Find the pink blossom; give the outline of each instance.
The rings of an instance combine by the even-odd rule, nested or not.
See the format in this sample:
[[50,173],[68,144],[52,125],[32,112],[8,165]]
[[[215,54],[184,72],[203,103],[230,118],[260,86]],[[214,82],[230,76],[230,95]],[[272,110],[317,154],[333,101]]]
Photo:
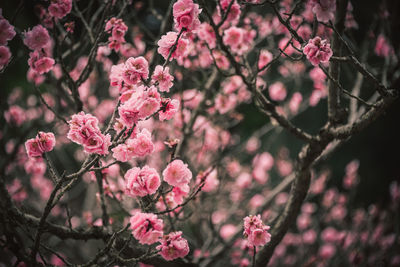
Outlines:
[[217,177],[217,170],[215,169],[211,171],[211,169],[208,169],[207,171],[199,173],[196,178],[198,184],[202,183],[204,180],[204,184],[201,190],[205,192],[211,192],[216,190],[220,182],[219,181]]
[[169,92],[169,89],[173,86],[173,82],[174,78],[169,72],[169,67],[167,67],[163,68],[161,65],[157,65],[155,68],[155,69],[152,76],[152,83],[155,84],[157,83],[158,85],[159,90],[162,92]]
[[[157,52],[163,56],[166,61],[168,57],[172,48],[176,42],[178,35],[178,33],[170,31],[166,34],[162,36],[160,40],[157,42],[158,48]],[[173,51],[169,60],[171,61],[173,58],[178,59],[184,56],[186,56],[187,52],[187,48],[189,44],[188,40],[184,38],[180,38],[177,43],[175,50]]]
[[236,185],[237,186],[242,189],[247,188],[249,188],[251,184],[252,180],[252,178],[250,174],[246,172],[242,172],[237,178],[235,183]]
[[270,228],[271,227],[264,225],[264,224],[261,219],[261,215],[253,216],[255,215],[251,215],[244,218],[244,230],[243,234],[247,239],[249,245],[252,246],[263,246],[268,243],[271,239],[271,234],[267,232]]
[[179,258],[185,257],[189,252],[189,248],[187,240],[182,237],[182,232],[180,231],[176,231],[178,232],[172,232],[165,236],[160,240],[161,244],[155,248],[161,251],[159,253],[165,260],[170,261]]
[[128,84],[135,85],[133,84],[138,84],[143,79],[147,79],[149,74],[148,64],[147,60],[143,57],[139,57],[135,58],[131,57],[125,63],[122,73],[123,80]]
[[269,86],[269,95],[272,100],[277,101],[283,101],[286,97],[287,94],[286,89],[283,83],[278,81]]
[[82,110],[82,112],[73,115],[70,121],[68,122],[70,127],[67,137],[72,141],[79,144],[83,144],[84,140],[86,139],[92,134],[100,131],[98,124],[98,119],[92,115],[90,114],[85,114]]
[[67,136],[70,140],[83,146],[85,152],[90,153],[94,153],[103,155],[108,154],[108,149],[111,144],[111,137],[109,134],[103,135],[100,130],[98,124],[98,119],[90,114],[86,114],[83,112],[77,113],[79,114],[74,114],[69,122],[70,129]]
[[168,99],[164,99],[161,104],[162,105],[160,110],[158,114],[159,114],[159,120],[161,121],[168,120],[172,119],[177,112],[178,112],[180,104],[180,102],[176,99],[170,100],[172,99],[166,98]]
[[225,45],[229,46],[233,49],[235,49],[237,48],[243,43],[244,33],[243,29],[234,26],[224,31],[223,41]]
[[215,48],[216,44],[216,38],[215,33],[211,25],[207,23],[202,23],[199,27],[197,31],[197,34],[200,40],[201,40],[208,44],[208,45],[211,49]]
[[46,57],[41,51],[37,50],[34,50],[36,51],[29,53],[30,57],[28,61],[29,66],[35,71],[40,74],[43,74],[49,72],[53,67],[55,63],[54,59],[49,57]]
[[144,129],[139,133],[137,135],[130,144],[129,147],[133,150],[133,154],[134,156],[143,157],[154,152],[154,145],[151,139],[151,133],[146,129]]
[[94,132],[96,133],[92,133],[89,137],[85,139],[83,143],[84,151],[88,153],[93,153],[97,154],[104,155],[108,154],[108,149],[111,144],[111,138],[110,134],[104,135],[100,132]]
[[43,152],[41,151],[37,142],[36,138],[31,138],[33,139],[30,139],[25,142],[25,146],[27,153],[29,157],[39,157],[41,156]]
[[[240,5],[238,4],[236,0],[218,0],[220,1],[220,4],[224,13],[228,11],[228,7],[230,6],[229,12],[225,22],[230,22],[237,23],[238,18],[239,19],[241,11],[240,9]],[[221,13],[218,5],[217,4],[219,13]],[[232,5],[231,2],[233,1],[234,1]]]
[[318,20],[323,22],[327,22],[334,19],[334,15],[336,8],[336,1],[334,0],[311,0],[312,10],[316,15]]
[[51,16],[60,19],[62,18],[71,12],[72,6],[72,0],[52,0],[50,5],[48,9]]
[[320,248],[319,253],[320,257],[323,259],[328,259],[332,257],[335,254],[336,250],[335,246],[331,244],[327,243],[329,244],[325,244]]
[[225,240],[229,240],[236,232],[236,226],[232,224],[226,224],[222,226],[219,233],[221,237]]
[[302,97],[301,93],[297,92],[295,93],[294,93],[289,103],[289,108],[293,115],[297,113],[299,108],[302,101]]
[[42,25],[38,25],[34,27],[33,28],[33,29],[29,31],[24,34],[24,44],[30,48],[32,50],[39,50],[49,45],[50,39],[49,33],[48,32],[46,28],[45,29]]
[[131,224],[130,228],[135,239],[136,239],[142,244],[152,244],[158,241],[162,237],[163,233],[163,221],[157,218],[156,214],[148,213],[136,212],[130,219]]
[[145,119],[153,114],[160,109],[161,99],[160,95],[157,90],[154,86],[147,88],[143,86],[138,86],[136,90],[131,96],[124,104],[120,106],[118,110],[121,121],[126,127],[130,128],[140,120]]
[[13,39],[16,33],[13,26],[5,19],[0,16],[0,45],[2,46],[6,45],[9,40]]
[[147,195],[151,195],[155,193],[159,187],[161,183],[160,178],[156,170],[145,165],[142,169],[136,167],[128,170],[124,176],[126,181],[125,193],[130,196],[138,196],[143,197]]
[[163,174],[164,180],[169,184],[173,186],[180,187],[187,185],[192,178],[192,173],[185,163],[184,164],[182,160],[176,159],[175,160],[168,164],[168,166],[164,169]]
[[42,158],[32,157],[31,157],[25,162],[24,167],[26,173],[36,175],[44,175],[44,174],[46,171],[46,165],[44,162]]
[[6,46],[0,46],[0,70],[4,68],[3,67],[7,65],[11,57],[11,53],[8,47]]
[[307,45],[305,46],[303,50],[304,54],[306,54],[307,58],[311,63],[312,65],[317,66],[322,62],[324,63],[328,62],[331,57],[333,53],[327,40],[323,40],[318,36],[314,38],[309,40]]
[[218,94],[215,99],[215,107],[218,111],[220,114],[224,114],[234,109],[237,103],[237,98],[235,94],[227,94],[229,95],[222,94]]
[[271,53],[267,50],[261,50],[259,57],[258,65],[258,69],[262,69],[263,68],[272,61],[273,57],[272,53]]
[[9,111],[4,112],[4,117],[7,122],[11,124],[15,124],[16,126],[20,126],[26,119],[26,112],[20,107],[16,105],[12,105],[8,110]]
[[25,146],[27,153],[29,157],[40,157],[43,153],[47,152],[52,151],[55,145],[55,138],[53,133],[49,132],[50,133],[39,132],[37,136],[34,138],[30,139],[25,142]]
[[201,11],[198,4],[194,4],[192,0],[178,0],[173,6],[173,13],[175,25],[175,27],[178,31],[182,30],[182,28],[186,29],[188,31],[192,31],[197,29],[197,28],[200,24],[198,17]]
[[377,39],[376,45],[374,50],[376,55],[383,57],[388,57],[388,56],[393,54],[393,49],[389,42],[387,40],[384,35],[380,34]]

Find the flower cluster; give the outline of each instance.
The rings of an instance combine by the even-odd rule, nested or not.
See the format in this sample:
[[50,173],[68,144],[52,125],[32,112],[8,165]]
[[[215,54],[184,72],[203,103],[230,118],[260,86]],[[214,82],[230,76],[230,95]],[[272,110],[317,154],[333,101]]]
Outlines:
[[129,138],[125,144],[121,144],[116,147],[112,149],[113,157],[119,161],[124,162],[128,161],[135,157],[143,157],[150,154],[154,152],[154,145],[151,139],[151,133],[146,129],[142,129],[142,131],[137,134],[134,138]]
[[41,25],[36,25],[33,29],[29,31],[24,34],[24,44],[34,52],[29,53],[30,57],[28,63],[31,69],[39,74],[43,74],[49,72],[53,67],[55,63],[54,59],[48,56],[48,51],[50,47],[50,37],[48,32],[46,28]]
[[130,92],[131,94],[129,98],[118,108],[118,112],[120,117],[120,121],[125,127],[130,128],[134,126],[139,120],[143,120],[152,115],[160,109],[161,103],[161,97],[157,90],[157,88],[153,86],[150,87],[140,86],[135,89],[135,92]]
[[53,17],[60,19],[64,17],[71,12],[72,6],[72,0],[52,0],[50,5],[48,8],[49,14]]
[[1,70],[7,65],[10,60],[11,56],[11,53],[9,48],[7,45],[8,41],[12,40],[14,37],[16,33],[13,26],[6,19],[1,16],[1,8],[0,11],[0,70]]
[[323,63],[324,63],[328,62],[331,57],[333,53],[332,51],[328,40],[323,40],[319,37],[318,36],[314,38],[309,40],[307,45],[304,47],[303,51],[307,58],[311,63],[312,65],[317,66],[322,62]]
[[264,224],[261,219],[261,215],[256,216],[251,215],[244,218],[244,230],[243,234],[247,239],[249,245],[252,246],[263,246],[268,243],[271,239],[271,235],[267,232],[270,228],[271,227],[264,225]]
[[159,251],[160,249],[160,254],[165,260],[170,261],[178,258],[185,257],[189,252],[189,248],[187,240],[182,237],[182,233],[183,232],[180,231],[176,232],[172,232],[165,236],[161,239],[161,245],[160,245],[156,247]]
[[[163,56],[163,57],[166,61],[171,53],[169,60],[175,59],[179,59],[187,55],[188,51],[187,52],[187,48],[189,45],[189,41],[185,38],[179,38],[178,42],[177,39],[179,35],[177,32],[168,32],[167,34],[163,35],[159,41],[157,42],[158,48],[158,53]],[[171,52],[172,48],[174,50]]]
[[192,31],[197,29],[197,28],[200,24],[198,17],[201,12],[201,8],[200,10],[198,4],[194,4],[193,0],[178,0],[173,6],[173,15],[175,24],[175,28],[180,32],[183,28],[187,31]]
[[116,50],[114,51],[119,51],[121,47],[121,45],[125,43],[126,42],[124,36],[128,29],[127,25],[124,23],[122,19],[118,19],[114,17],[113,17],[106,23],[105,30],[107,32],[111,32],[111,36],[108,39],[109,43],[108,48]]
[[54,134],[50,132],[48,133],[43,132],[39,132],[35,138],[30,139],[25,142],[25,146],[27,153],[29,157],[41,157],[43,153],[47,152],[52,151],[54,147],[56,142]]
[[111,144],[111,138],[110,134],[103,135],[99,128],[98,123],[98,119],[90,114],[85,114],[84,112],[80,112],[80,113],[73,115],[71,120],[68,122],[70,127],[67,136],[70,140],[74,142],[83,146],[85,152],[89,153],[93,153],[97,154],[104,155],[108,154],[108,149]]

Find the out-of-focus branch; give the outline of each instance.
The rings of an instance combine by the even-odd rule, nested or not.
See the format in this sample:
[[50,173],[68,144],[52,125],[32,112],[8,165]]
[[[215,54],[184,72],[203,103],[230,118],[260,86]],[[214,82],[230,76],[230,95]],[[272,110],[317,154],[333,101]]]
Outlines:
[[[336,83],[332,79],[339,81],[340,67],[339,63],[334,61],[330,61],[329,74],[332,78],[328,82],[328,118],[330,123],[334,125],[338,124],[341,120],[340,115],[340,91]],[[338,0],[337,3],[335,18],[335,27],[337,30],[337,34],[336,32],[333,34],[332,47],[333,54],[336,56],[341,56],[341,45],[340,36],[343,32],[345,27],[344,26],[345,19],[348,2],[348,0]]]

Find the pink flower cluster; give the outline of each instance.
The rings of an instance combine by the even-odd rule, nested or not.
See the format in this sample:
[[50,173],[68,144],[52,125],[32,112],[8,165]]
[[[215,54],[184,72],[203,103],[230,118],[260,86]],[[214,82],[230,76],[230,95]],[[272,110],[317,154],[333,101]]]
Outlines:
[[312,65],[317,66],[322,62],[324,63],[328,62],[331,57],[333,53],[331,49],[330,45],[328,41],[324,39],[325,40],[323,40],[318,36],[314,38],[309,40],[307,45],[304,47],[303,51],[307,58],[311,63]]
[[161,183],[159,175],[155,169],[150,167],[146,165],[142,168],[135,167],[128,170],[124,177],[126,181],[125,193],[128,195],[133,197],[138,196],[143,197],[147,195],[151,195],[155,193],[159,187]]
[[163,174],[164,180],[165,181],[172,186],[179,187],[186,187],[192,178],[192,173],[188,167],[189,166],[182,161],[183,160],[175,159],[175,160],[168,164],[168,165],[164,170],[162,174]]
[[2,46],[7,44],[7,42],[13,39],[16,33],[13,26],[4,18],[3,18],[0,13],[0,45]]
[[244,218],[244,231],[243,235],[247,238],[248,244],[251,246],[263,246],[268,243],[271,239],[271,235],[267,232],[270,228],[271,227],[264,225],[264,224],[261,219],[261,215],[253,216],[255,215],[251,215]]
[[48,10],[51,16],[54,17],[58,19],[60,19],[64,17],[71,12],[72,6],[72,0],[52,0]]
[[136,91],[131,94],[130,98],[123,103],[118,109],[119,114],[121,123],[128,128],[133,127],[139,120],[143,120],[152,115],[160,109],[161,101],[161,97],[157,90],[157,88],[153,86],[150,87],[140,86],[136,88]]
[[137,134],[135,138],[131,138],[126,141],[126,144],[121,144],[116,147],[112,149],[113,157],[119,161],[125,162],[135,157],[143,157],[150,154],[154,152],[154,145],[151,139],[151,133],[147,129],[143,129],[140,133]]
[[50,132],[48,133],[43,132],[39,132],[35,138],[30,139],[25,142],[25,146],[27,153],[29,157],[41,157],[43,153],[47,152],[52,151],[54,147],[56,142],[54,134]]
[[178,0],[173,6],[173,15],[175,24],[175,28],[180,32],[183,28],[187,31],[192,31],[197,29],[200,24],[200,22],[198,18],[200,13],[201,13],[201,9],[199,9],[199,5],[194,3],[193,0]]
[[11,54],[10,50],[7,45],[8,41],[13,39],[16,33],[13,26],[6,19],[1,16],[1,8],[0,11],[0,70],[4,68],[4,66],[6,66],[10,60],[11,56]]
[[149,74],[149,68],[147,60],[143,57],[136,57],[138,58],[131,57],[125,62],[122,74],[123,81],[130,85],[135,85],[141,82],[143,78],[144,79],[147,79]]
[[114,49],[115,51],[119,51],[122,44],[126,43],[124,36],[128,29],[127,25],[124,23],[122,19],[118,19],[114,17],[113,16],[106,24],[105,31],[107,32],[111,32],[111,36],[108,38],[109,44],[110,45],[108,45],[110,49]]
[[130,228],[135,239],[136,239],[142,244],[152,244],[160,240],[163,235],[163,221],[157,217],[157,215],[150,213],[136,212],[130,219],[131,224]]
[[233,26],[224,31],[223,40],[224,44],[230,47],[232,51],[233,52],[239,55],[242,55],[250,49],[255,35],[255,31],[253,30],[248,30],[244,28],[240,27]]
[[[230,22],[234,24],[237,24],[238,21],[241,13],[240,6],[237,2],[236,0],[220,0],[220,5],[217,5],[219,14],[221,17],[221,13],[220,6],[222,9],[223,14],[224,14],[229,11],[228,10],[229,6],[230,6],[229,12],[226,18],[225,22],[228,23]],[[232,5],[231,3],[233,1]]]
[[90,114],[86,114],[83,112],[73,115],[71,120],[68,122],[70,127],[67,137],[72,141],[83,146],[85,152],[89,153],[93,153],[97,154],[104,155],[108,154],[108,149],[111,144],[111,138],[110,134],[105,135],[101,133],[98,124],[98,119]]
[[171,55],[169,60],[175,59],[179,59],[187,55],[188,51],[187,52],[187,48],[189,45],[189,41],[185,38],[180,37],[178,41],[177,41],[178,35],[178,34],[179,33],[170,31],[166,34],[162,36],[160,40],[157,42],[158,48],[158,53],[163,56],[165,60],[167,60],[172,48],[173,48],[176,42],[178,42],[177,43]]
[[162,92],[169,92],[169,89],[173,86],[173,82],[174,78],[169,72],[169,67],[162,68],[164,67],[160,65],[157,65],[154,70],[152,77],[152,84],[158,85],[159,91]]
[[55,63],[54,58],[48,57],[45,48],[48,48],[50,45],[50,37],[48,32],[46,28],[41,25],[36,25],[33,29],[29,31],[24,34],[24,44],[28,47],[34,51],[29,54],[30,56],[28,63],[32,70],[40,74],[48,73],[53,67]]
[[172,232],[165,236],[161,239],[161,245],[157,246],[156,248],[161,251],[159,253],[165,260],[170,261],[178,258],[185,257],[189,252],[189,248],[187,240],[182,237],[182,232],[180,231],[176,231],[178,232]]
[[336,0],[310,0],[310,4],[312,8],[312,12],[316,14],[318,20],[323,22],[327,22],[334,19],[334,16],[336,8]]

